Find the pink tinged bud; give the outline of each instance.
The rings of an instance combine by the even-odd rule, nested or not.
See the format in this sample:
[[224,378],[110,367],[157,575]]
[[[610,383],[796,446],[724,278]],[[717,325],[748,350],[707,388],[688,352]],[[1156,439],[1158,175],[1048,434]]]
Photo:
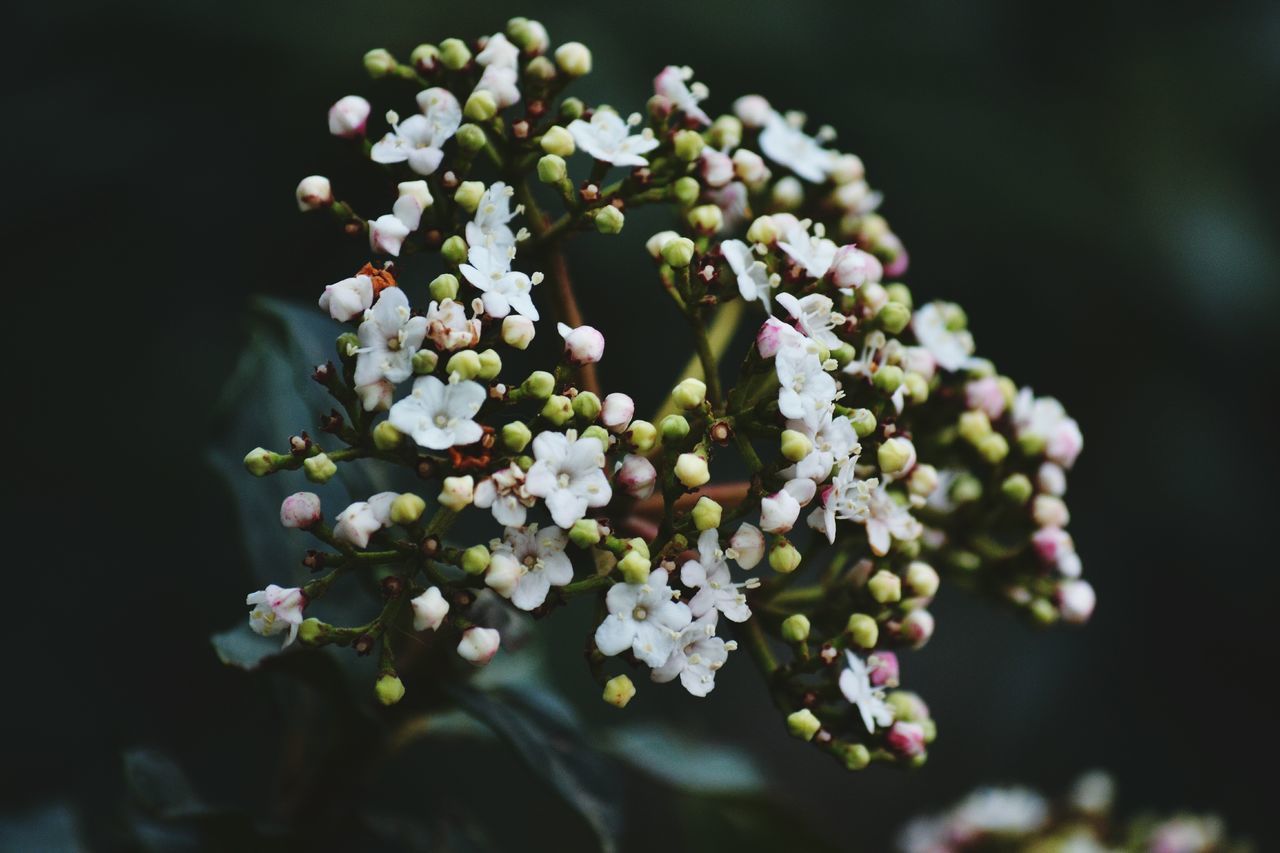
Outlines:
[[766,532],[779,534],[789,532],[797,520],[801,507],[799,501],[785,489],[764,498],[761,502],[761,528]]
[[731,538],[729,543],[730,555],[738,564],[742,568],[748,570],[753,568],[760,562],[764,555],[766,542],[763,534],[760,529],[748,523],[743,523]]
[[613,432],[623,432],[632,421],[635,410],[635,404],[631,397],[622,393],[612,393],[607,395],[603,403],[600,417],[603,424]]
[[1059,585],[1057,592],[1057,600],[1060,613],[1064,621],[1075,624],[1082,624],[1088,621],[1096,605],[1096,593],[1089,582],[1082,580],[1068,580]]
[[314,175],[303,178],[298,185],[295,194],[299,209],[304,212],[314,210],[331,205],[334,200],[329,179],[323,176]]
[[423,593],[410,601],[413,612],[413,625],[415,631],[434,630],[439,628],[448,612],[450,607],[449,603],[443,596],[438,588],[433,586],[429,588]]
[[869,680],[874,687],[898,687],[900,672],[898,659],[895,653],[888,651],[878,651],[867,657]]
[[996,377],[988,377],[970,382],[966,386],[966,404],[968,408],[982,411],[992,420],[999,418],[1005,410],[1006,402],[1004,394]]
[[925,730],[920,724],[909,722],[895,722],[885,735],[886,744],[893,752],[904,758],[915,758],[925,754]]
[[865,284],[878,283],[885,271],[876,257],[851,245],[845,245],[838,250],[832,263],[830,272],[833,282],[840,288],[858,288]]
[[565,352],[570,362],[581,365],[599,362],[602,358],[605,346],[604,336],[595,328],[587,325],[571,328],[565,324],[561,323],[556,325],[560,334],[565,341]]
[[1080,577],[1082,573],[1082,561],[1078,554],[1073,552],[1060,555],[1056,563],[1056,567],[1059,574],[1065,578],[1076,579]]
[[383,379],[376,382],[356,387],[355,391],[360,398],[363,410],[367,412],[384,412],[390,409],[393,401],[394,385],[387,380]]
[[393,214],[384,214],[369,224],[369,236],[370,246],[372,251],[398,257],[404,240],[410,234],[410,228],[399,218]]
[[298,492],[285,498],[280,508],[280,521],[285,528],[305,529],[322,519],[321,500],[316,494],[308,492]]
[[758,95],[749,95],[738,98],[733,105],[734,113],[744,126],[751,128],[758,128],[763,126],[769,119],[772,113],[772,108],[766,99]]
[[761,356],[767,359],[775,357],[789,334],[795,331],[791,327],[773,317],[769,317],[757,333],[756,344]]
[[367,100],[358,96],[350,95],[342,98],[332,105],[328,114],[329,131],[333,135],[345,138],[358,138],[364,136],[367,120],[371,111],[371,106]]
[[734,177],[734,163],[728,155],[710,148],[703,149],[700,168],[703,179],[707,186],[717,188],[727,185]]
[[1037,554],[1044,563],[1052,565],[1057,563],[1064,554],[1074,553],[1074,544],[1070,534],[1058,527],[1045,527],[1036,531],[1031,538],[1032,544]]
[[1046,458],[1066,469],[1070,469],[1083,448],[1083,438],[1077,422],[1070,418],[1064,418],[1048,436],[1045,451]]
[[633,497],[641,499],[649,497],[653,492],[657,477],[656,469],[650,461],[644,457],[628,453],[624,458],[617,471],[616,480],[619,487],[627,494]]
[[900,627],[901,635],[916,649],[923,647],[932,636],[935,628],[935,619],[927,610],[919,609],[910,612],[903,620]]
[[909,255],[894,235],[887,235],[881,238],[882,245],[888,243],[896,244],[896,254],[883,269],[884,275],[892,279],[901,277],[906,273],[909,265]]
[[471,627],[464,632],[457,648],[458,654],[473,665],[478,667],[486,665],[499,649],[500,641],[500,633],[494,629],[479,627]]

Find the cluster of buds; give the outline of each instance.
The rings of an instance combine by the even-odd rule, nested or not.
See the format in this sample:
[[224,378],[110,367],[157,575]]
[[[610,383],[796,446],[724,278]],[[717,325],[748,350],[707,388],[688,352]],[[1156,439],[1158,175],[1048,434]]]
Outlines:
[[[430,484],[420,494],[383,492],[341,509],[328,525],[317,496],[303,491],[285,500],[280,521],[320,540],[305,564],[329,572],[296,589],[270,588],[249,597],[254,631],[381,652],[376,696],[389,705],[404,696],[392,639],[411,629],[482,667],[504,640],[477,602],[494,596],[540,617],[580,596],[595,598],[602,617],[589,640],[588,667],[609,703],[624,707],[637,693],[625,665],[702,697],[714,689],[716,674],[741,647],[760,670],[790,732],[856,770],[874,761],[919,765],[937,731],[923,700],[900,688],[899,653],[925,646],[935,630],[929,607],[945,572],[1015,602],[1042,620],[1084,621],[1094,601],[1065,528],[1064,477],[1080,448],[1080,432],[1053,400],[1035,399],[975,356],[963,311],[943,302],[917,306],[903,283],[908,254],[880,214],[858,157],[831,149],[832,129],[805,134],[803,115],[779,112],[760,96],[742,97],[715,119],[702,107],[709,94],[684,67],[662,69],[644,111],[625,116],[563,93],[592,67],[588,48],[573,42],[555,48],[539,23],[515,18],[505,30],[471,44],[455,39],[416,48],[407,65],[380,49],[364,57],[369,72],[403,89],[413,115],[388,111],[386,134],[369,141],[370,104],[358,96],[343,97],[329,112],[329,129],[382,169],[393,212],[365,218],[317,175],[302,180],[296,196],[302,210],[326,211],[381,258],[323,290],[319,308],[355,328],[337,337],[337,359],[313,373],[342,407],[322,423],[332,448],[304,436],[279,453],[258,447],[244,461],[255,475],[297,470],[322,483],[344,464],[404,466]],[[659,284],[688,325],[694,358],[658,416],[638,420],[631,396],[603,391],[596,376],[606,337],[582,318],[561,250],[579,233],[620,234],[632,207],[658,204],[672,210],[671,228],[645,240]],[[377,571],[383,579],[385,607],[366,624],[346,628],[302,616],[343,575]],[[508,364],[538,336],[549,306],[562,342],[557,363],[514,375]],[[738,323],[754,316],[756,342],[725,385],[723,355]],[[429,254],[437,269],[420,301],[392,258]],[[464,512],[493,518],[495,537],[449,545],[445,537]],[[712,465],[735,454],[750,474],[746,481],[712,482]]]

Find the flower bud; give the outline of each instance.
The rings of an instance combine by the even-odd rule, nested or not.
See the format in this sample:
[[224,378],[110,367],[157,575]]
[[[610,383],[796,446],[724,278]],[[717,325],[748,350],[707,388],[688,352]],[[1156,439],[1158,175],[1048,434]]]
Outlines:
[[884,304],[877,313],[875,318],[878,325],[888,333],[894,335],[903,331],[911,321],[911,310],[906,306],[894,301],[889,301]]
[[514,591],[522,574],[522,567],[515,556],[508,552],[499,551],[491,555],[488,565],[485,571],[485,585],[504,597],[510,597]]
[[896,475],[909,470],[911,466],[915,464],[917,456],[913,443],[907,438],[896,436],[882,443],[877,450],[877,462],[882,472],[886,475]]
[[463,112],[465,117],[473,121],[482,122],[487,122],[493,119],[498,110],[497,100],[493,93],[487,89],[477,89],[470,94],[465,103]]
[[473,350],[462,350],[453,354],[449,359],[446,365],[446,371],[452,380],[456,377],[460,380],[470,380],[478,376],[481,370],[481,364],[479,354]]
[[569,530],[569,538],[577,547],[585,549],[598,544],[602,538],[599,524],[595,519],[584,518],[577,521]]
[[784,458],[792,462],[799,462],[808,456],[813,450],[813,444],[810,438],[803,433],[796,430],[784,429],[781,435],[781,452]]
[[473,502],[474,494],[474,479],[469,475],[444,478],[443,487],[438,498],[438,503],[450,510],[457,512]]
[[555,61],[560,70],[571,77],[580,77],[590,73],[592,66],[592,56],[590,50],[584,45],[578,42],[568,42],[557,48],[554,52]]
[[359,96],[349,95],[340,99],[331,106],[328,113],[328,128],[332,135],[344,138],[359,138],[364,136],[368,117],[371,111],[371,105],[367,100]]
[[647,453],[657,445],[658,439],[658,429],[651,423],[644,420],[633,420],[627,429],[627,433],[632,448],[641,453]]
[[672,197],[682,206],[689,207],[695,204],[701,194],[701,186],[697,180],[690,176],[683,176],[672,183],[671,188]]
[[520,387],[524,393],[535,399],[545,400],[553,394],[555,389],[555,378],[551,373],[544,371],[533,371]]
[[449,610],[449,604],[437,587],[432,586],[420,595],[409,601],[413,612],[413,627],[415,631],[436,630],[442,623]]
[[380,703],[385,706],[390,706],[399,702],[404,696],[405,688],[400,678],[393,673],[384,673],[375,681],[375,693]]
[[731,159],[735,175],[746,184],[749,188],[756,189],[762,186],[768,179],[771,173],[763,159],[756,153],[744,148],[735,151]]
[[399,446],[403,436],[389,421],[381,421],[371,432],[376,449],[384,451],[391,450]]
[[1032,517],[1036,524],[1041,527],[1051,526],[1056,527],[1065,527],[1069,523],[1070,515],[1066,505],[1060,498],[1050,495],[1042,494],[1036,496],[1032,504]]
[[528,19],[524,17],[514,17],[508,21],[506,28],[506,35],[514,44],[527,54],[535,55],[544,52],[549,45],[549,38],[545,28],[539,21]]
[[875,372],[873,380],[875,387],[887,394],[892,394],[897,391],[904,381],[905,375],[902,369],[896,365],[883,365]]
[[626,217],[620,209],[612,205],[606,205],[598,209],[594,217],[594,224],[598,233],[612,235],[620,233],[623,229]]
[[929,640],[934,632],[935,624],[934,618],[928,610],[918,609],[908,613],[901,623],[900,628],[901,635],[908,640],[912,647],[917,649],[923,647]]
[[443,259],[447,262],[456,266],[465,262],[467,258],[468,247],[464,239],[460,236],[454,235],[445,240],[441,247],[441,252]]
[[793,210],[803,204],[805,194],[803,186],[800,181],[790,175],[779,180],[774,186],[772,193],[772,202],[775,207],[784,211]]
[[680,268],[687,267],[693,259],[695,248],[692,240],[684,237],[677,237],[670,240],[663,246],[662,251],[663,260],[673,268]]
[[980,410],[969,410],[961,414],[958,423],[958,433],[966,441],[976,446],[982,440],[992,433],[990,421],[986,414]]
[[416,375],[427,375],[433,373],[438,365],[439,357],[437,353],[426,348],[414,353],[411,364],[413,370]]
[[631,550],[618,563],[618,568],[621,572],[625,581],[630,584],[641,584],[647,581],[651,567],[650,560],[644,556],[639,551]]
[[259,446],[245,455],[243,462],[246,469],[254,476],[261,477],[274,471],[274,461],[275,454]]
[[915,596],[926,598],[932,598],[937,592],[941,580],[936,570],[928,564],[921,561],[914,561],[907,567],[906,578],[906,584],[911,593]]
[[978,442],[976,448],[981,456],[988,462],[993,465],[1000,463],[1009,454],[1009,447],[1007,439],[1000,433],[993,432]]
[[850,743],[841,745],[839,753],[847,770],[854,771],[863,769],[870,764],[871,756],[866,746],[860,743]]
[[[454,135],[460,150],[468,154],[475,154],[485,147],[487,140],[484,130],[478,125],[469,122],[460,126]],[[470,109],[474,98],[473,94],[473,98],[468,100],[467,105]],[[488,95],[492,101],[492,94],[487,92],[482,93]]]
[[710,478],[707,460],[701,455],[694,453],[681,453],[677,459],[674,470],[677,478],[685,487],[695,488],[706,483]]
[[879,635],[879,626],[875,619],[868,614],[860,613],[854,613],[848,618],[845,631],[851,636],[853,642],[861,648],[868,649],[874,648],[878,641]]
[[852,411],[848,416],[858,438],[864,438],[874,432],[877,426],[877,421],[873,413],[869,409],[861,408]]
[[493,629],[480,627],[471,627],[464,632],[457,648],[458,654],[473,665],[478,667],[483,666],[489,662],[499,649],[500,643],[500,635],[498,631]]
[[371,77],[376,78],[385,77],[396,69],[398,64],[394,58],[387,50],[379,48],[368,51],[363,58],[364,68]]
[[672,390],[672,401],[680,408],[688,410],[700,407],[706,399],[706,383],[699,379],[690,377],[683,380]]
[[512,347],[519,350],[525,350],[532,341],[535,335],[535,327],[533,321],[520,315],[512,313],[503,318],[501,329],[502,341]]
[[646,250],[656,261],[662,257],[662,251],[666,244],[679,236],[675,231],[666,230],[656,233],[649,238],[645,244]]
[[545,154],[552,155],[562,158],[570,157],[575,151],[576,146],[572,135],[566,128],[559,126],[553,126],[544,133],[540,140],[540,145]]
[[573,97],[565,98],[561,103],[560,112],[560,116],[566,120],[571,121],[581,117],[585,111],[585,105],[580,98]]
[[628,495],[640,499],[648,498],[652,493],[657,479],[657,473],[652,463],[643,456],[628,454],[623,459],[617,471],[616,480],[619,487]]
[[803,614],[794,614],[783,620],[780,631],[782,638],[789,643],[801,643],[807,641],[811,629],[810,620]]
[[454,200],[458,205],[469,213],[474,214],[477,209],[485,191],[485,185],[479,181],[463,181],[458,187],[454,195]]
[[694,162],[700,157],[705,146],[705,141],[699,132],[686,129],[677,131],[673,138],[673,146],[676,157],[686,162]]
[[753,525],[744,522],[731,538],[726,555],[735,560],[742,569],[747,570],[753,569],[764,556],[765,538],[762,532]]
[[464,42],[455,38],[443,40],[439,47],[439,54],[441,62],[450,70],[456,71],[464,67],[471,61],[472,53]]
[[367,412],[388,411],[392,405],[394,392],[394,386],[388,380],[380,380],[366,385],[357,386],[355,390],[361,402],[362,409]]
[[326,454],[322,453],[305,459],[303,463],[304,473],[307,479],[316,483],[325,483],[337,473],[337,466]]
[[[584,429],[579,438],[592,438],[596,440],[600,443],[602,450],[607,451],[611,445],[610,437],[607,431],[599,425],[593,424]],[[575,406],[575,414],[578,410]]]
[[563,426],[572,420],[574,414],[571,399],[562,395],[553,395],[546,400],[540,415],[558,427]]
[[394,499],[390,506],[389,517],[392,522],[401,526],[412,524],[419,520],[425,511],[426,507],[425,501],[417,495],[412,493],[403,493]]
[[1060,497],[1065,493],[1067,484],[1065,471],[1058,465],[1052,462],[1044,462],[1037,471],[1036,480],[1037,487],[1042,491],[1048,494]]
[[311,617],[303,620],[299,626],[298,635],[298,640],[304,645],[316,645],[327,633],[328,625],[313,617]]
[[537,164],[537,174],[540,182],[548,184],[555,184],[565,180],[567,175],[567,165],[563,157],[553,154],[547,154],[540,158]]
[[801,563],[801,554],[786,538],[778,537],[774,542],[769,553],[769,564],[774,571],[784,574],[788,574],[795,571]]
[[625,707],[637,693],[636,688],[629,676],[622,674],[615,677],[606,682],[602,696],[604,701],[619,708]]
[[801,507],[796,497],[791,494],[785,489],[764,497],[761,501],[761,514],[760,525],[766,531],[772,533],[786,533],[793,527],[799,515]]
[[787,718],[787,726],[790,734],[805,741],[811,741],[821,728],[821,722],[809,709],[805,708],[789,714]]
[[929,394],[929,386],[928,381],[922,374],[914,372],[909,372],[905,374],[904,383],[906,395],[914,404],[919,404],[927,401]]
[[300,211],[306,212],[330,206],[334,200],[329,179],[323,176],[313,175],[304,178],[298,185],[295,192],[295,197]]
[[750,243],[755,244],[773,245],[779,237],[779,231],[775,220],[768,216],[760,216],[753,221],[747,232],[747,238]]
[[687,221],[698,233],[706,235],[714,234],[721,229],[724,223],[723,212],[717,204],[704,204],[692,208],[687,215]]
[[1060,584],[1057,591],[1057,599],[1059,610],[1064,621],[1073,624],[1082,624],[1088,621],[1096,605],[1096,594],[1091,584],[1083,580],[1068,580]]
[[280,511],[280,522],[285,528],[300,529],[306,529],[322,519],[321,500],[316,494],[308,492],[299,492],[291,495],[283,500]]
[[905,758],[912,759],[922,757],[925,753],[925,730],[919,723],[903,722],[895,722],[885,736],[886,745],[895,753]]
[[584,391],[575,396],[572,401],[572,408],[575,415],[579,418],[588,422],[594,421],[601,413],[602,405],[598,396],[592,392]]
[[917,464],[912,470],[907,480],[908,489],[912,495],[927,497],[933,494],[939,484],[939,477],[937,469],[933,465],[923,464]]
[[456,276],[447,273],[438,276],[430,282],[429,289],[432,299],[441,302],[448,300],[456,300],[459,289],[459,281]]
[[410,61],[413,66],[423,73],[428,73],[434,70],[440,58],[440,51],[434,44],[424,43],[414,48],[410,55]]
[[651,554],[646,540],[640,537],[635,537],[628,540],[626,544],[630,549],[638,552],[647,559],[651,558]]
[[502,360],[498,353],[492,349],[486,349],[478,354],[480,368],[477,375],[481,380],[490,381],[496,378],[500,374],[502,367]]
[[489,567],[491,560],[491,553],[484,544],[477,544],[463,551],[460,562],[460,567],[469,575],[478,575],[484,573]]
[[625,429],[633,417],[635,408],[634,401],[628,395],[620,393],[612,393],[607,395],[603,402],[600,415],[602,423],[609,429],[615,432],[620,432]]
[[981,498],[984,490],[981,481],[971,475],[963,474],[955,479],[950,490],[950,496],[953,501],[960,504],[973,502]]
[[881,569],[874,574],[867,583],[868,591],[877,602],[883,604],[895,602],[901,600],[901,580],[897,575],[887,570]]
[[596,328],[586,325],[571,328],[563,323],[558,323],[557,328],[564,341],[564,352],[570,362],[579,365],[600,362],[605,348],[605,338]]
[[675,443],[684,439],[690,433],[690,426],[688,421],[684,416],[673,414],[665,417],[660,425],[663,443]]
[[521,452],[531,440],[532,436],[530,429],[523,422],[515,421],[502,426],[501,437],[503,446],[515,453]]
[[691,512],[691,514],[696,528],[699,532],[718,528],[722,519],[722,508],[720,504],[706,496],[701,496],[695,504]]

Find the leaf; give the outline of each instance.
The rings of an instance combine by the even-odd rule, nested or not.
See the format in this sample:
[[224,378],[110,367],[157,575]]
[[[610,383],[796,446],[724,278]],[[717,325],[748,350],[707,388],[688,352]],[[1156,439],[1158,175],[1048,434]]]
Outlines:
[[265,659],[281,653],[281,637],[264,637],[253,632],[248,625],[243,623],[224,631],[211,636],[211,641],[220,661],[224,664],[251,671],[257,669]]
[[136,749],[125,752],[123,757],[125,782],[135,801],[149,813],[162,818],[174,818],[201,815],[209,812],[209,808],[195,792],[181,768],[169,757],[157,751],[148,749]]
[[693,738],[663,725],[654,723],[642,723],[613,729],[605,735],[606,749],[621,760],[678,790],[702,795],[743,796],[763,793],[767,787],[765,775],[752,756],[738,748]]
[[514,748],[529,768],[549,782],[565,802],[574,808],[590,826],[605,853],[617,850],[622,821],[619,784],[600,755],[587,747],[576,720],[565,718],[564,703],[542,697],[534,699],[520,692],[504,690],[485,693],[464,685],[450,685],[447,691],[462,708],[487,725]]

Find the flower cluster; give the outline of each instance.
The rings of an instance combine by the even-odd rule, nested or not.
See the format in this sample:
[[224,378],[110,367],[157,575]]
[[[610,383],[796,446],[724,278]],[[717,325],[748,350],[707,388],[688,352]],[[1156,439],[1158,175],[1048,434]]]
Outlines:
[[[386,132],[369,142],[371,105],[360,96],[345,96],[329,110],[329,130],[377,164],[392,212],[363,218],[320,176],[305,177],[296,191],[300,209],[326,212],[380,258],[323,290],[318,307],[347,328],[337,339],[338,362],[318,366],[313,374],[341,406],[321,421],[327,447],[302,432],[283,453],[257,448],[244,461],[255,475],[297,470],[323,484],[345,464],[401,465],[430,485],[425,494],[383,492],[338,509],[330,526],[315,493],[297,492],[280,508],[283,525],[306,531],[323,545],[303,562],[323,575],[295,589],[272,588],[250,595],[252,629],[314,646],[333,644],[380,650],[377,696],[388,705],[405,695],[393,644],[404,631],[449,644],[465,662],[482,667],[503,647],[500,626],[488,624],[478,600],[497,595],[516,610],[543,616],[581,596],[596,598],[600,618],[589,640],[588,664],[612,704],[626,705],[637,689],[611,658],[700,697],[714,689],[717,674],[741,647],[764,676],[790,731],[855,769],[874,761],[920,764],[937,730],[922,699],[900,688],[899,653],[925,645],[935,630],[929,609],[944,573],[1017,604],[1039,620],[1085,621],[1094,601],[1066,527],[1065,476],[1081,447],[1080,431],[1055,400],[1035,397],[976,356],[964,313],[952,303],[916,303],[903,283],[908,254],[882,216],[859,157],[832,149],[833,130],[805,133],[805,118],[748,95],[713,119],[707,91],[687,68],[664,68],[643,111],[627,114],[563,95],[568,85],[591,69],[591,53],[577,42],[555,47],[538,22],[514,18],[505,30],[471,44],[455,39],[415,49],[407,65],[380,49],[365,55],[368,72],[406,90],[385,114]],[[639,420],[631,396],[602,391],[597,375],[606,337],[582,318],[561,248],[583,231],[617,236],[632,208],[657,203],[673,211],[671,227],[644,241],[662,289],[688,325],[694,358],[657,417]],[[364,626],[336,626],[302,614],[343,575],[380,576],[386,606]],[[738,323],[754,315],[755,343],[725,386],[723,356]],[[493,525],[492,539],[451,544],[445,538],[464,514]],[[711,463],[730,454],[741,458],[750,479],[712,483]],[[395,259],[424,254],[438,272],[428,283],[411,280]],[[513,370],[538,353],[549,323],[559,337],[555,362]]]

